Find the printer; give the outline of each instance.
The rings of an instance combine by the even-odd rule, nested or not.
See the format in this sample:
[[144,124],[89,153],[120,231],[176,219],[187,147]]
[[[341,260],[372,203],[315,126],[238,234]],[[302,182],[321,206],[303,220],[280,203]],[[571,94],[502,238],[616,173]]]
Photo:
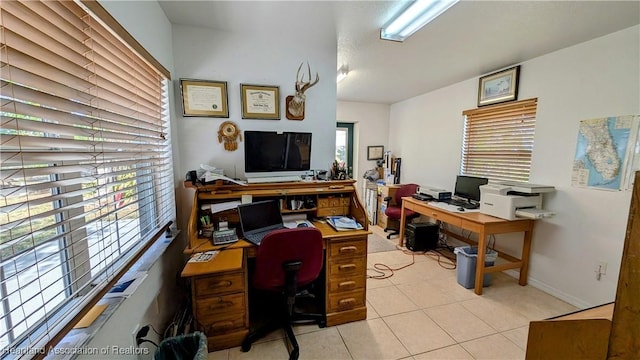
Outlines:
[[542,209],[542,193],[547,193],[555,191],[554,187],[550,186],[507,181],[498,181],[479,186],[481,195],[480,204],[480,212],[489,215],[508,220],[514,220],[521,218],[539,219],[555,216],[554,212]]

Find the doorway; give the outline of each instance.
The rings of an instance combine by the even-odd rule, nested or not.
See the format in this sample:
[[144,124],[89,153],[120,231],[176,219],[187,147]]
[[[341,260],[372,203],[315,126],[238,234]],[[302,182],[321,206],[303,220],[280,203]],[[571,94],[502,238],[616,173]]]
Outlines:
[[349,178],[353,178],[353,172],[354,166],[353,162],[354,124],[352,123],[337,122],[336,135],[336,139],[335,160],[340,163],[344,162],[347,169],[347,174]]

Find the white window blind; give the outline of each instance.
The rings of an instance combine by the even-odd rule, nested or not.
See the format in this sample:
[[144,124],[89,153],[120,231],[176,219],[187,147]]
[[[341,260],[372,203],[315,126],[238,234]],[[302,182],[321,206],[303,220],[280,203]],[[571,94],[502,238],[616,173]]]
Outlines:
[[9,353],[9,349],[23,349],[47,344],[84,306],[96,301],[98,296],[108,290],[107,285],[143,251],[175,217],[175,207],[168,111],[168,72],[148,58],[148,54],[139,55],[140,45],[115,35],[124,31],[112,18],[104,18],[105,11],[95,2],[89,4],[103,13],[100,20],[80,3],[69,1],[2,1],[0,7],[1,104],[0,227],[0,354]]
[[531,159],[534,143],[535,124],[537,105],[537,98],[520,101],[468,110],[463,112],[465,122],[462,152],[461,174],[486,177],[497,180],[529,181]]

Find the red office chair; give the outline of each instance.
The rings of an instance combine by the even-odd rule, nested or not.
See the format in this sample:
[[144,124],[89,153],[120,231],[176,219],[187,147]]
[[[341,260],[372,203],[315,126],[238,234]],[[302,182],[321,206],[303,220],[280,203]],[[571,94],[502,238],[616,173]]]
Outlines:
[[[398,188],[394,197],[396,205],[392,206],[389,206],[390,200],[393,198],[389,197],[385,197],[383,200],[387,202],[387,206],[385,210],[385,215],[390,219],[400,220],[401,216],[402,197],[407,197],[412,195],[417,192],[418,184],[405,184]],[[419,216],[419,214],[413,211],[405,209],[405,217],[408,224],[411,220]],[[387,227],[383,231],[393,231],[387,235],[387,239],[391,239],[391,236],[399,234],[399,229],[395,229]]]
[[289,360],[299,359],[299,347],[291,326],[293,322],[304,320],[312,320],[319,323],[322,328],[326,325],[325,314],[304,314],[293,311],[298,288],[309,284],[319,277],[323,266],[323,241],[321,232],[317,229],[312,227],[302,227],[298,228],[277,230],[269,233],[264,237],[257,251],[255,269],[252,282],[254,288],[282,294],[281,311],[276,313],[276,318],[263,326],[249,333],[243,342],[241,347],[243,352],[249,351],[253,342],[279,328],[284,328],[292,347]]

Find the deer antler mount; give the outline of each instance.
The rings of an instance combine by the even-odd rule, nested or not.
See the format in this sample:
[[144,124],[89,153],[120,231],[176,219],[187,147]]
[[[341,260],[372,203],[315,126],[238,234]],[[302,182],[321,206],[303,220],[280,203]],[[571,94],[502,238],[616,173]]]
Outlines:
[[305,76],[304,72],[300,77],[300,71],[303,65],[302,62],[297,71],[295,87],[296,91],[294,96],[287,96],[286,101],[286,117],[291,120],[303,120],[305,116],[305,102],[306,98],[305,91],[318,83],[319,79],[318,72],[313,82],[309,63],[308,66],[308,81],[305,81]]

